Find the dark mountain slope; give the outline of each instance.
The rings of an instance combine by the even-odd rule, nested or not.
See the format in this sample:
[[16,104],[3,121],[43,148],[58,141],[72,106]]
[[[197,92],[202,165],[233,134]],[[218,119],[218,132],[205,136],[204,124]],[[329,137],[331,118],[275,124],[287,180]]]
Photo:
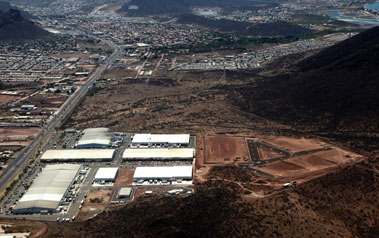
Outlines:
[[219,20],[198,16],[191,14],[186,14],[181,16],[176,21],[181,24],[193,24],[202,26],[218,30],[222,32],[227,32],[245,36],[293,36],[307,34],[314,32],[309,29],[296,25],[282,21],[268,23],[256,24],[223,19]]
[[379,26],[351,38],[327,49],[301,62],[297,66],[300,72],[284,75],[280,75],[272,78],[259,81],[258,88],[256,84],[237,89],[231,97],[246,110],[253,112],[259,115],[290,124],[309,129],[333,131],[342,131],[379,132],[379,126],[379,69],[378,65],[379,59]]
[[37,26],[31,21],[27,20],[21,16],[20,11],[11,9],[7,12],[0,11],[0,41],[19,41],[28,40],[43,39],[47,39],[53,35]]
[[7,12],[11,9],[19,10],[21,15],[23,17],[27,19],[33,19],[36,17],[27,12],[22,10],[20,10],[19,9],[15,7],[10,5],[8,2],[0,1],[0,11]]

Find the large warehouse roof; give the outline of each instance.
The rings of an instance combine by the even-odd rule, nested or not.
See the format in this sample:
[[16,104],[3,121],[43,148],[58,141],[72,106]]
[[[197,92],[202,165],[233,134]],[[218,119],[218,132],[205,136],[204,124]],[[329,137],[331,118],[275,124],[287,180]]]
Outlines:
[[73,164],[58,164],[54,165],[47,165],[42,171],[33,184],[20,200],[18,204],[15,206],[15,210],[20,209],[30,209],[34,208],[53,209],[57,208],[65,193],[68,188],[80,169],[81,165]]
[[95,176],[95,180],[111,180],[115,179],[116,176],[118,171],[118,167],[108,167],[106,168],[99,168]]
[[113,149],[85,149],[81,150],[48,150],[42,155],[41,159],[42,161],[47,160],[92,160],[90,159],[96,160],[107,159],[111,160],[113,157],[115,150]]
[[83,135],[77,144],[77,147],[94,144],[107,145],[109,145],[111,141],[112,135],[112,133],[110,133],[108,128],[89,128],[84,130],[83,131]]
[[194,157],[195,151],[193,148],[151,148],[147,149],[126,149],[123,154],[123,158],[130,159],[134,159],[153,158],[188,158],[190,159]]
[[153,143],[162,144],[160,143],[179,144],[188,144],[190,139],[190,135],[188,134],[135,134],[132,141],[133,144]]
[[171,179],[169,178],[176,179],[192,179],[192,166],[172,166],[170,167],[137,167],[134,174],[134,178],[135,180],[142,179],[164,179],[162,178]]

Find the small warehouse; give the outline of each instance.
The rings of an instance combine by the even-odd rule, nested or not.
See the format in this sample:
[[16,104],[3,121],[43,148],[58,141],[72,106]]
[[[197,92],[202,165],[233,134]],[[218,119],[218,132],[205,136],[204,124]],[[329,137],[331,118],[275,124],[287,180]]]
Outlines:
[[113,149],[86,149],[78,150],[72,149],[70,150],[47,150],[41,157],[41,162],[92,162],[97,161],[101,162],[102,161],[107,162],[112,161],[115,155],[116,151]]
[[132,147],[172,147],[189,146],[190,142],[190,134],[136,134],[133,136],[132,143]]
[[190,160],[192,161],[195,155],[195,149],[191,148],[154,148],[142,149],[139,148],[135,149],[126,149],[123,154],[123,159],[126,160]]
[[118,172],[118,167],[107,167],[105,168],[99,168],[95,176],[94,180],[97,182],[103,181],[106,182],[114,182],[117,176]]
[[134,174],[133,179],[135,181],[158,180],[162,181],[165,180],[169,181],[184,180],[188,180],[188,181],[192,180],[192,166],[165,166],[161,167],[137,167]]
[[131,198],[132,194],[132,188],[130,187],[124,187],[120,189],[119,192],[118,197],[121,198]]

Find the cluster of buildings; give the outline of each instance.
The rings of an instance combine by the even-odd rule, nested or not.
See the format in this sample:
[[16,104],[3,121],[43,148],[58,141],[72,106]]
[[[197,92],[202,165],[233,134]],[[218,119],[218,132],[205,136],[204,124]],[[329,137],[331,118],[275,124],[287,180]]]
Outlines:
[[[80,132],[81,136],[73,149],[53,149],[47,150],[40,156],[40,162],[45,165],[30,187],[25,193],[13,209],[13,214],[56,213],[61,212],[62,206],[75,199],[84,185],[78,184],[85,180],[91,182],[92,186],[113,186],[119,173],[119,164],[139,161],[139,165],[135,167],[132,186],[122,187],[118,190],[118,198],[130,198],[134,190],[133,187],[160,185],[187,185],[192,183],[193,168],[192,163],[195,156],[195,138],[187,134],[131,134],[127,136],[111,132],[106,128],[89,128]],[[189,165],[179,165],[174,163],[169,166],[152,166],[147,163],[151,161],[187,161]],[[123,147],[112,148],[116,140]],[[117,158],[117,151],[123,149]]]
[[296,42],[276,46],[255,51],[234,55],[219,55],[221,54],[204,55],[195,57],[189,62],[177,62],[176,67],[172,70],[186,70],[184,71],[193,70],[226,70],[224,69],[233,70],[255,68],[259,68],[264,63],[270,60],[283,56],[300,53],[311,50],[321,49],[332,45],[350,36],[348,33],[342,33],[337,37],[333,37],[314,39],[296,41]]

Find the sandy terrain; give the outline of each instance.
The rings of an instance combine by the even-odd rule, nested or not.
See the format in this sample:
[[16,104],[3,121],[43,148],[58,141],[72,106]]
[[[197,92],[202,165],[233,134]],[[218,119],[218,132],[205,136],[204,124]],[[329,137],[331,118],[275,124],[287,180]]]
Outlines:
[[20,96],[16,96],[4,95],[0,95],[0,105],[5,104],[9,102],[11,102],[17,100],[21,98]]
[[273,175],[278,178],[281,178],[290,180],[297,179],[301,179],[301,181],[306,181],[318,176],[325,174],[330,171],[338,169],[348,164],[360,161],[363,157],[354,153],[342,150],[338,148],[331,150],[318,152],[307,155],[296,157],[267,164],[263,166],[259,166],[258,169],[262,171]]
[[258,146],[258,149],[261,161],[262,160],[273,159],[283,157],[281,156],[284,156],[279,153],[273,151],[265,147],[260,146],[259,148]]
[[310,150],[324,148],[323,143],[310,139],[301,138],[301,139],[296,138],[282,137],[266,137],[268,138],[263,138],[262,141],[266,142],[279,148],[287,150],[293,153],[301,151],[305,151]]
[[14,137],[15,136],[19,137],[28,136],[34,137],[35,136],[39,133],[41,129],[38,127],[0,127],[0,136],[1,138],[5,138],[10,136]]
[[207,136],[205,139],[205,164],[225,164],[242,161],[246,162],[248,159],[248,154],[244,138],[240,137],[211,136]]
[[65,96],[51,96],[43,95],[45,96],[39,95],[35,95],[37,96],[34,96],[25,101],[24,104],[30,104],[35,105],[38,107],[50,107],[57,108],[61,106],[67,99],[69,97]]
[[131,185],[133,181],[134,169],[129,169],[123,168],[119,170],[116,180],[114,185],[117,186],[124,186]]
[[[109,204],[112,198],[113,194],[113,190],[104,190],[101,189],[97,190],[93,190],[89,192],[87,197],[84,202],[83,206],[80,211],[79,213],[78,220],[84,220],[90,218],[99,213],[103,211]],[[94,201],[94,199],[99,199],[98,201]],[[92,200],[93,202],[90,201]]]

